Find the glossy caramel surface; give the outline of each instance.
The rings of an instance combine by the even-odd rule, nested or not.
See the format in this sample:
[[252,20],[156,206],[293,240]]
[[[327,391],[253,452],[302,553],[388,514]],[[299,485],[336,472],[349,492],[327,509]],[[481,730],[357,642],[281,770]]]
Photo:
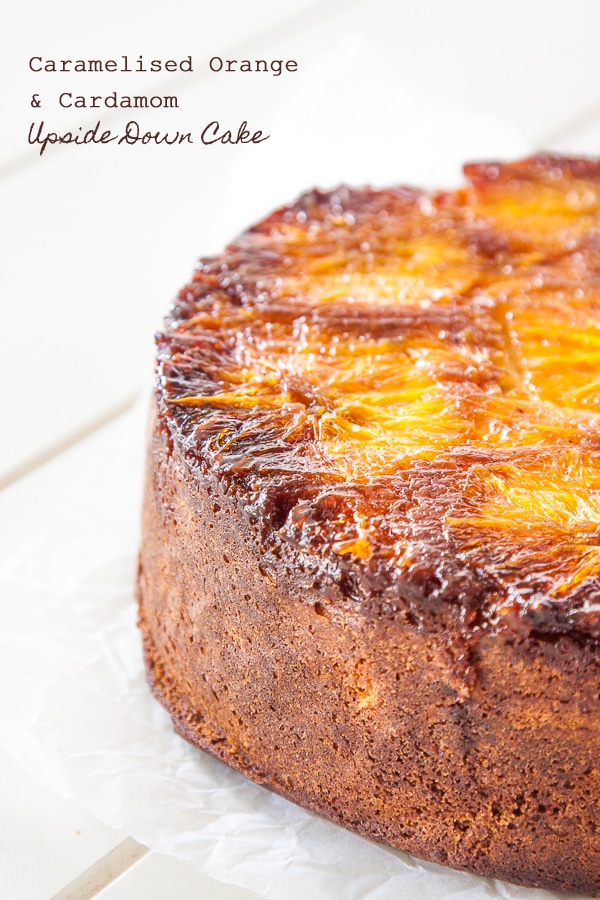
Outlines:
[[467,184],[455,192],[426,193],[413,189],[316,191],[279,210],[241,236],[221,257],[202,261],[175,303],[159,344],[159,399],[167,425],[192,467],[218,474],[243,496],[248,516],[281,544],[334,569],[348,597],[379,599],[381,605],[419,616],[452,607],[454,619],[474,634],[510,621],[514,630],[598,635],[600,602],[600,163],[543,157],[513,163],[466,166]]

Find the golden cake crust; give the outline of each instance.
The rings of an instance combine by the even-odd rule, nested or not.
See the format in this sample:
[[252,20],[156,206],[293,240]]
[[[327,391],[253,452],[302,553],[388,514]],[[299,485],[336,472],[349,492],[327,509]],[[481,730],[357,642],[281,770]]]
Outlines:
[[515,163],[466,166],[468,184],[460,191],[430,194],[411,189],[311,192],[250,229],[220,257],[203,261],[174,305],[158,342],[158,380],[148,461],[139,585],[140,613],[150,684],[184,736],[254,779],[356,831],[435,861],[516,882],[596,894],[600,891],[598,729],[600,459],[598,444],[600,333],[600,168],[597,162],[540,157]]

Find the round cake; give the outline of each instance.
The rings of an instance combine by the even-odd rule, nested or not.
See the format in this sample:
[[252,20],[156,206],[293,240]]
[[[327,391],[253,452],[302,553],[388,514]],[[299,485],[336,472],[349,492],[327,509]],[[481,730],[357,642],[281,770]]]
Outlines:
[[600,162],[538,156],[517,162],[467,165],[465,186],[453,192],[427,192],[410,188],[313,190],[251,228],[216,258],[203,259],[172,307],[158,342],[157,381],[148,456],[138,590],[149,684],[183,736],[264,786],[363,835],[442,864],[531,886],[600,894],[600,676]]

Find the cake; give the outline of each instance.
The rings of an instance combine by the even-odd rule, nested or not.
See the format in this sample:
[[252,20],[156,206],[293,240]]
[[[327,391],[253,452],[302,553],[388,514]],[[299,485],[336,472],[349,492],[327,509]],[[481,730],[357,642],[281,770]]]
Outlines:
[[429,192],[408,188],[312,190],[248,230],[217,257],[202,260],[170,309],[158,346],[156,389],[149,443],[138,586],[139,614],[150,686],[182,736],[264,786],[364,836],[448,866],[527,885],[600,895],[600,729],[600,161],[541,156],[515,162],[466,165],[464,186],[454,191]]

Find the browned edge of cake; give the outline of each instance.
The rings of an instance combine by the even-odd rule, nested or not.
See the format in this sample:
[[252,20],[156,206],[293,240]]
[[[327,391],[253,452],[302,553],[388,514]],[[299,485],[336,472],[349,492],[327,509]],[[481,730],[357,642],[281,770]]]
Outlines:
[[244,515],[244,495],[201,466],[192,471],[159,416],[154,421],[149,453],[139,574],[140,617],[150,686],[186,739],[283,796],[369,838],[449,866],[525,885],[600,895],[600,850],[597,836],[598,760],[600,756],[597,681],[588,676],[598,666],[594,648],[566,633],[522,638],[511,632],[483,636],[472,649],[471,662],[475,675],[466,697],[444,647],[425,629],[411,626],[402,618],[374,613],[347,600],[331,582],[325,592],[302,579],[301,560],[278,554]]

